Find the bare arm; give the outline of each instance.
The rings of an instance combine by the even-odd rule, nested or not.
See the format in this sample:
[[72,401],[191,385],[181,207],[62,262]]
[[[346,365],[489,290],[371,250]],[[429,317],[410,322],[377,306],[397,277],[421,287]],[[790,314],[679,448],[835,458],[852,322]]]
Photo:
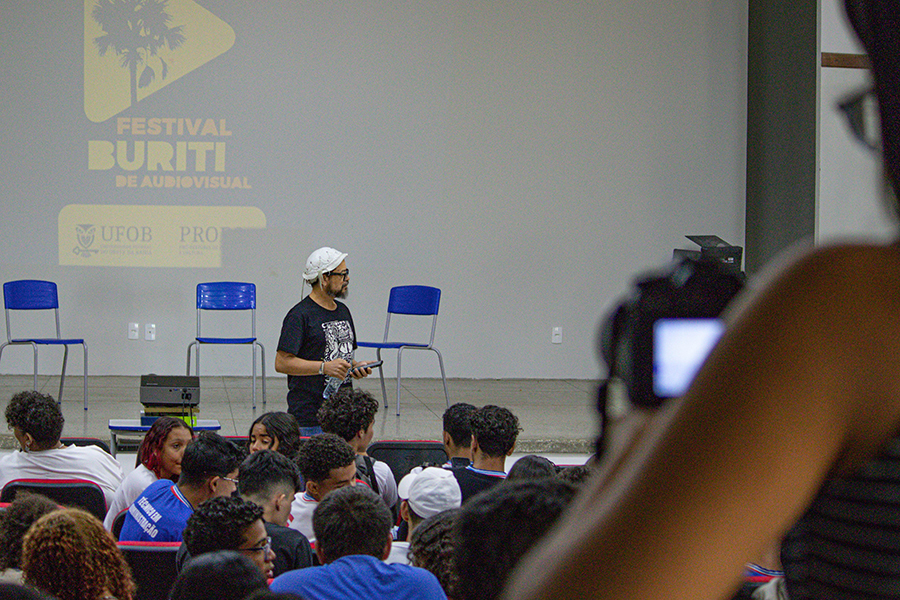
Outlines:
[[829,472],[854,467],[897,429],[900,418],[900,391],[895,380],[900,367],[900,314],[900,260],[895,249],[849,248],[821,251],[788,270],[746,308],[717,347],[687,395],[649,429],[610,482],[595,478],[551,535],[521,563],[504,596],[510,599],[730,597],[739,580],[743,564],[784,533],[803,511]]
[[276,351],[275,368],[276,372],[292,375],[301,376],[311,376],[318,375],[320,367],[324,364],[324,374],[328,376],[335,377],[344,378],[350,368],[350,363],[342,359],[338,359],[331,361],[316,361],[303,359],[282,350]]

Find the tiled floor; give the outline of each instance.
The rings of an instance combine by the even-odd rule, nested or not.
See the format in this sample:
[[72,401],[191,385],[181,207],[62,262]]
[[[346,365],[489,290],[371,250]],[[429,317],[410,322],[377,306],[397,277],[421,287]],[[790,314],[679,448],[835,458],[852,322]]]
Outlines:
[[[448,381],[450,402],[468,402],[477,406],[492,404],[506,406],[518,416],[522,428],[516,452],[588,453],[598,426],[593,404],[596,382],[589,380],[547,380],[535,379],[489,380],[452,379]],[[83,410],[82,377],[68,375],[62,405],[66,421],[64,435],[94,437],[109,440],[108,419],[138,418],[141,407],[139,401],[140,376],[91,376],[88,382],[89,410]],[[394,402],[395,380],[385,379],[390,407],[385,410],[383,403],[376,418],[375,439],[440,439],[445,402],[440,379],[403,379],[401,393],[401,415],[397,417]],[[222,435],[245,435],[255,417],[264,412],[261,402],[261,384],[257,392],[258,409],[252,410],[249,377],[201,377],[200,418],[219,420]],[[12,394],[32,387],[32,377],[28,375],[2,375],[0,379],[0,403],[4,406]],[[285,410],[286,379],[278,377],[267,378],[267,410]],[[38,386],[42,392],[58,396],[59,377],[39,376]],[[372,377],[357,384],[381,400],[381,388],[377,377]]]

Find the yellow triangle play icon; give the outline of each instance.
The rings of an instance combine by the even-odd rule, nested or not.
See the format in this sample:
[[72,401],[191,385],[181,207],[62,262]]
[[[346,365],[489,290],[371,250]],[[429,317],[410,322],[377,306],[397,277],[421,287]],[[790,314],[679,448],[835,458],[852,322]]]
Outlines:
[[84,111],[91,121],[102,122],[121,112],[227,51],[235,43],[235,32],[229,25],[192,0],[85,0],[84,29]]

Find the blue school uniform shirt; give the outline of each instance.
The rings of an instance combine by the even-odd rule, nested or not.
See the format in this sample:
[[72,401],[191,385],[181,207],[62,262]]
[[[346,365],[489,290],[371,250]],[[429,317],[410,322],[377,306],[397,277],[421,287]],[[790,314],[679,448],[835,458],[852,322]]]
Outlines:
[[119,538],[120,541],[175,542],[182,542],[182,535],[188,519],[194,511],[191,505],[172,481],[167,479],[161,479],[149,485],[128,509]]
[[369,555],[350,555],[322,566],[290,571],[275,578],[270,587],[271,591],[279,593],[283,592],[296,594],[308,600],[360,600],[447,600],[436,576],[424,569],[401,564],[388,564]]

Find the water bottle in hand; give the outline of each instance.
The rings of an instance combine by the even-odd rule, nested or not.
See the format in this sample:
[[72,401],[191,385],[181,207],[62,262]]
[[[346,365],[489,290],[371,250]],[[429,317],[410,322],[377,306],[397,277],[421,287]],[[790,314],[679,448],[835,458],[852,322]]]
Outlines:
[[[351,378],[351,368],[343,379],[329,376],[323,393],[323,398],[328,399],[335,392],[339,389],[342,384]],[[352,365],[353,359],[352,353],[346,360]]]

